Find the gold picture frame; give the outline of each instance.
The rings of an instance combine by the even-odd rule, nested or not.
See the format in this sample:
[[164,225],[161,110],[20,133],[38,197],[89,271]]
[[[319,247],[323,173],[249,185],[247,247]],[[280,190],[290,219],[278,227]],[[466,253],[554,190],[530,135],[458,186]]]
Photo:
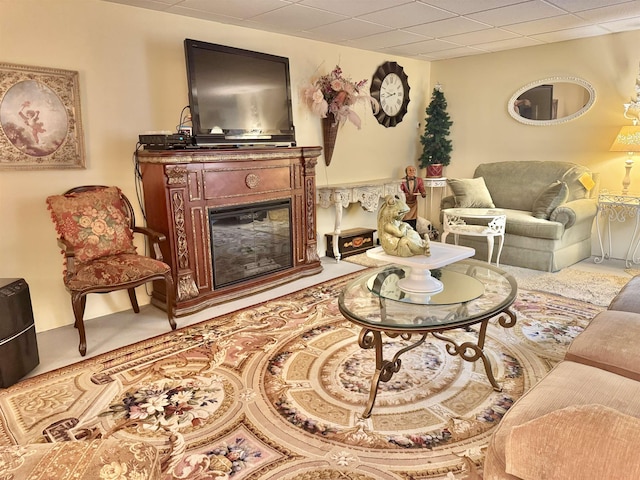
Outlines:
[[0,63],[0,169],[76,169],[85,168],[84,136],[81,123],[78,72],[67,70]]

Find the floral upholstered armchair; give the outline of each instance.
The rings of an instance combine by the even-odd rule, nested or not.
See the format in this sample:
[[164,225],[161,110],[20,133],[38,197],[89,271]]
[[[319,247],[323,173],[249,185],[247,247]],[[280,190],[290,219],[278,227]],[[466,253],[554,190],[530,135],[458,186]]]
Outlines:
[[[151,281],[160,280],[165,284],[168,321],[172,329],[176,328],[173,312],[175,293],[170,266],[163,262],[158,242],[167,240],[164,236],[147,228],[135,226],[135,215],[131,204],[118,187],[94,186],[84,186],[71,189],[62,195],[50,196],[46,200],[59,237],[58,241],[65,259],[64,283],[71,295],[75,323],[80,339],[79,349],[81,356],[86,354],[86,337],[83,319],[87,293],[103,293],[127,289],[134,312],[140,312],[134,288]],[[148,237],[153,258],[138,254],[133,243],[133,233],[142,233]]]

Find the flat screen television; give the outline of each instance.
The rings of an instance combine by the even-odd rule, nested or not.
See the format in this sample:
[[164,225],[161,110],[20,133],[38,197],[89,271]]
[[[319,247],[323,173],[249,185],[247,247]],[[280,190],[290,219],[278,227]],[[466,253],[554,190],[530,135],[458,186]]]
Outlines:
[[288,58],[185,38],[185,50],[189,99],[195,143],[200,146],[227,145],[260,145],[295,146],[295,133],[292,110],[289,64]]

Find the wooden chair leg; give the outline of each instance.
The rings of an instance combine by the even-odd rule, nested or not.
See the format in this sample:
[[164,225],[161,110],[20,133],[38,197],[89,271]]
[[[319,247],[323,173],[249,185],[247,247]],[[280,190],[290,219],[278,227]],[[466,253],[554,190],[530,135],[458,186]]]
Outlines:
[[139,313],[140,309],[137,301],[137,297],[135,292],[135,288],[131,288],[127,289],[132,307],[135,313]]
[[[81,303],[81,311],[80,316],[81,320],[83,318],[86,304],[86,295],[81,295],[80,299]],[[79,328],[77,318],[79,317],[75,315],[75,309],[74,311],[74,316],[75,320],[74,324],[74,328]],[[73,295],[72,297],[72,305],[73,303]]]
[[86,335],[83,321],[83,317],[86,303],[86,294],[78,293],[73,292],[72,295],[72,304],[75,320],[74,326],[78,329],[79,337],[80,341],[79,346],[80,355],[85,357],[87,348],[86,339]]
[[168,319],[172,330],[176,329],[177,325],[174,318],[174,313],[175,293],[174,284],[171,272],[169,272],[165,275],[166,291],[166,303]]

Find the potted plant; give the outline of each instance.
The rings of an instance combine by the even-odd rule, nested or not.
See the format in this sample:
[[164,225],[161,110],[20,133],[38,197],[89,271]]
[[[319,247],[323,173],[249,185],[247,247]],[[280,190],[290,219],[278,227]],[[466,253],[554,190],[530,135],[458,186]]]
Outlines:
[[450,119],[449,115],[446,110],[447,103],[441,87],[438,83],[433,91],[431,101],[426,109],[425,130],[424,134],[420,137],[420,141],[423,146],[423,150],[422,154],[419,158],[419,164],[421,168],[427,168],[427,177],[443,177],[443,167],[450,164],[452,147],[452,143],[448,136],[450,132],[450,127],[453,123]]

